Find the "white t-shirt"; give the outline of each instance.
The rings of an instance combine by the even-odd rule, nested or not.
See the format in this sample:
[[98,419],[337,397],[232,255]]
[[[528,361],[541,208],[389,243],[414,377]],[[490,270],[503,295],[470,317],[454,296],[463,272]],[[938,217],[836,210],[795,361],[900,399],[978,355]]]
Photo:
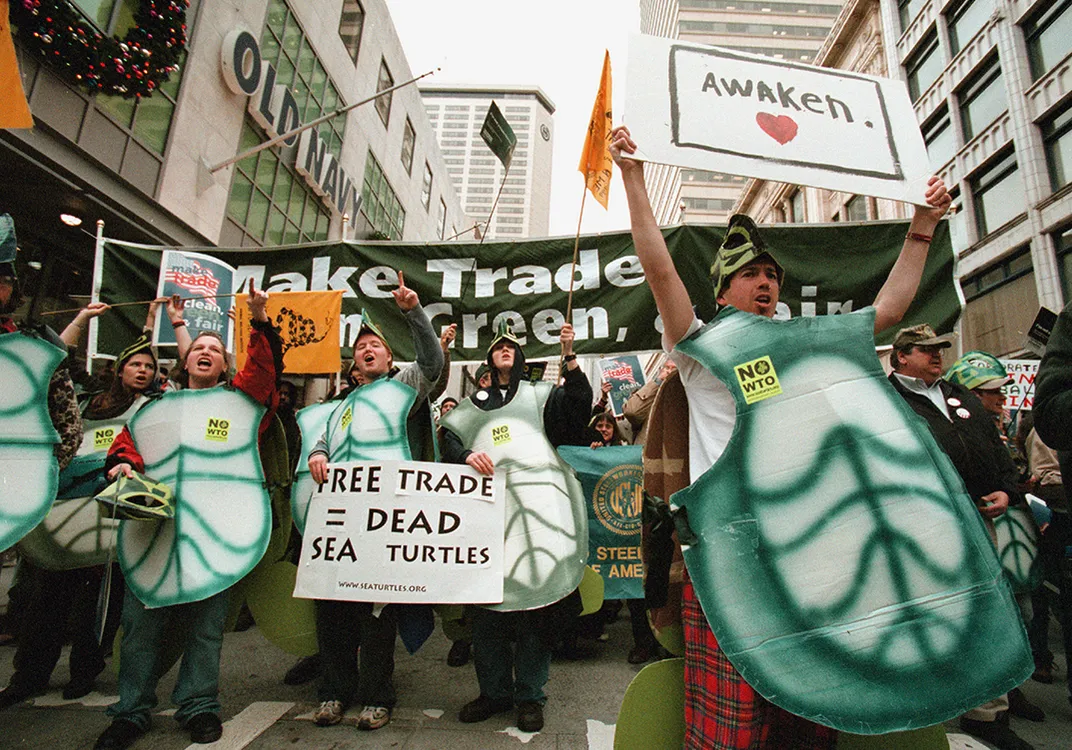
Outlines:
[[[690,479],[694,482],[708,470],[721,455],[728,444],[734,428],[736,416],[736,405],[733,397],[725,385],[706,368],[690,356],[669,346],[664,337],[663,346],[677,366],[688,400],[689,424],[689,459]],[[704,326],[695,316],[683,338],[689,337]]]

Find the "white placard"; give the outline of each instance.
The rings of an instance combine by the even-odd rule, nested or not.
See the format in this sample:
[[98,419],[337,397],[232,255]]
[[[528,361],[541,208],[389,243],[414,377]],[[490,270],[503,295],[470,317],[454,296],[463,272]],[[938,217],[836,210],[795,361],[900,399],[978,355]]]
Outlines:
[[923,204],[926,184],[931,172],[926,150],[904,82],[657,37],[638,35],[631,38],[625,120],[639,148],[637,159]]
[[1032,410],[1035,392],[1035,381],[1041,360],[1008,360],[1002,359],[1001,361],[1009,376],[1013,377],[1013,382],[1001,388],[1006,398],[1005,408],[1009,410]]
[[329,480],[313,494],[307,519],[294,597],[392,603],[501,603],[503,595],[504,478],[501,472],[486,478],[465,465],[416,462],[381,461],[329,464]]

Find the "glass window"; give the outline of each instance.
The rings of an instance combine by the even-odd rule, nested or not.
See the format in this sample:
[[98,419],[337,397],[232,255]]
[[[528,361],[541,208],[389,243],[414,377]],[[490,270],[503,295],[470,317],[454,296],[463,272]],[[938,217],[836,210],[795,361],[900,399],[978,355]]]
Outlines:
[[1042,124],[1041,128],[1045,147],[1052,188],[1058,190],[1072,181],[1072,106],[1068,106],[1065,110]]
[[430,166],[426,161],[422,184],[421,195],[421,202],[427,211],[430,206],[430,201],[432,190],[433,173]]
[[790,200],[790,221],[794,223],[801,223],[805,221],[805,216],[804,195],[803,190],[797,190],[792,196]]
[[918,49],[905,64],[909,90],[913,103],[939,78],[944,66],[936,31],[932,31],[928,37],[921,43]]
[[1032,271],[1033,267],[1028,246],[1024,249],[961,280],[961,285],[966,301],[971,301],[1013,281]]
[[446,233],[446,222],[447,208],[444,200],[441,198],[439,205],[438,228],[438,233],[439,239],[444,240]]
[[968,141],[983,130],[1008,109],[1002,73],[995,57],[992,64],[972,78],[958,93],[964,137]]
[[415,145],[415,131],[409,118],[407,117],[405,122],[403,136],[401,154],[401,161],[408,174],[412,174],[412,169]]
[[352,59],[356,65],[365,15],[364,11],[359,0],[343,0],[339,26],[339,35]]
[[979,236],[983,237],[1025,211],[1026,205],[1023,186],[1018,174],[1014,153],[1010,150],[1004,157],[1000,158],[979,174],[970,179],[973,202],[976,214],[976,223]]
[[[375,107],[383,124],[387,126],[389,122],[391,104],[393,93],[378,97],[375,101]],[[392,87],[394,84],[393,78],[388,68],[385,60],[381,58],[381,65],[376,90],[379,92]]]
[[949,34],[951,50],[951,56],[957,54],[984,26],[994,11],[994,0],[964,0],[949,16]]
[[952,159],[956,152],[955,134],[951,124],[948,107],[944,106],[921,127],[931,166],[936,168]]
[[1037,80],[1055,67],[1069,53],[1069,39],[1072,39],[1072,0],[1064,0],[1063,2],[1041,3],[1042,9],[1035,17],[1025,23],[1023,27],[1029,54],[1029,61],[1033,78]]
[[400,241],[403,237],[405,212],[396,194],[388,182],[380,164],[369,150],[367,158],[362,191],[362,209],[374,230],[393,240]]
[[[967,211],[961,209],[949,214],[951,241],[953,247],[956,252],[960,252],[968,247],[971,241],[968,230]],[[959,197],[959,191],[955,190],[950,190],[953,205],[958,205]]]
[[846,220],[856,222],[867,221],[868,217],[867,202],[866,198],[862,196],[855,196],[845,204],[846,214]]
[[898,8],[902,34],[906,30],[925,4],[925,0],[898,0]]

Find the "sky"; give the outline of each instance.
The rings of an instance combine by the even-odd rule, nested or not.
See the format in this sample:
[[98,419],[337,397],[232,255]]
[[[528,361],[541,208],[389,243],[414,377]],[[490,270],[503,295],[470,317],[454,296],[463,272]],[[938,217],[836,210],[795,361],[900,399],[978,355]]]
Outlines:
[[[605,49],[610,51],[614,121],[618,124],[624,103],[626,60],[629,34],[639,31],[639,3],[619,0],[545,0],[537,4],[515,0],[386,0],[411,69],[416,75],[439,66],[442,70],[426,80],[438,84],[474,83],[539,85],[555,105],[550,224],[551,236],[576,234],[584,180],[577,168],[600,77]],[[610,190],[610,210],[606,210],[589,195],[584,205],[582,233],[628,230],[628,214],[620,179],[615,169]]]

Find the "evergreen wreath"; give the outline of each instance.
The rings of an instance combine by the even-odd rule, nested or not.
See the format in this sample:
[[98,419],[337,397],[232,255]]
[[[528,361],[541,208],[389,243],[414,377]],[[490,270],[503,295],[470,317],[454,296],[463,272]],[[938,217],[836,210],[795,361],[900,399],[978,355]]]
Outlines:
[[134,16],[135,25],[122,41],[102,34],[67,0],[12,0],[10,7],[11,22],[18,27],[18,36],[22,45],[42,60],[68,82],[89,92],[132,98],[148,96],[178,69],[178,61],[186,45],[186,12],[189,0],[140,0]]

